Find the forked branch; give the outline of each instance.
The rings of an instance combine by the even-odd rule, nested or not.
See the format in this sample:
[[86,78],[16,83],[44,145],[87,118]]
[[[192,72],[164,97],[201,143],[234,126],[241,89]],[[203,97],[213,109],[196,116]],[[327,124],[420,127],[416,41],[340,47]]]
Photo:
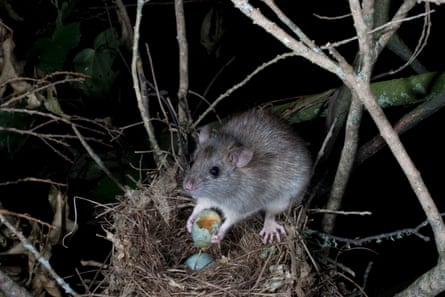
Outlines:
[[[376,124],[381,135],[388,145],[404,172],[424,211],[433,232],[439,257],[438,265],[417,280],[417,285],[422,284],[421,289],[417,288],[415,296],[434,296],[445,289],[444,281],[437,280],[436,276],[445,274],[445,227],[441,216],[419,172],[410,158],[400,140],[371,91],[370,80],[373,67],[381,50],[385,47],[389,39],[400,26],[401,21],[416,4],[415,0],[404,1],[390,22],[391,24],[376,41],[370,33],[373,29],[372,18],[374,1],[368,1],[350,0],[349,3],[358,39],[359,49],[359,58],[357,70],[345,62],[344,58],[334,49],[330,51],[335,60],[329,57],[318,47],[309,47],[303,42],[288,34],[276,24],[263,15],[260,10],[254,7],[246,0],[231,0],[238,9],[287,47],[294,51],[296,55],[301,56],[324,69],[337,75],[350,90],[352,94],[362,102]],[[435,4],[444,3],[444,1],[434,1]],[[415,288],[414,284],[405,291]],[[272,1],[264,1],[268,6]],[[272,10],[277,11],[273,5]]]

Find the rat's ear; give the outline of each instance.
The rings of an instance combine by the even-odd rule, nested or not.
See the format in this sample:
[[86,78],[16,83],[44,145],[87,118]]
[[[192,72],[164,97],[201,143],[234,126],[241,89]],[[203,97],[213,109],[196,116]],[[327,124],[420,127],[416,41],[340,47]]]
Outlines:
[[238,167],[243,167],[247,165],[251,160],[253,156],[253,151],[247,148],[240,146],[242,147],[236,147],[231,150],[229,154],[229,159],[233,166]]
[[198,143],[201,144],[207,142],[210,136],[210,127],[208,124],[200,129],[200,131],[198,135]]

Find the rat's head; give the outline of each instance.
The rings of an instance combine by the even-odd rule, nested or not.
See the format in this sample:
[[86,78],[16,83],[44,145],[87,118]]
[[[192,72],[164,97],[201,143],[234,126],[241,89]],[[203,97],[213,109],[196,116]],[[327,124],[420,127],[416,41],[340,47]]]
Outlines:
[[194,153],[191,166],[185,177],[183,184],[184,189],[195,198],[224,199],[231,196],[240,184],[243,172],[243,168],[249,165],[253,157],[253,150],[242,145],[239,140],[230,135],[222,133],[218,133],[210,137],[210,129],[206,126],[199,133],[197,149]]

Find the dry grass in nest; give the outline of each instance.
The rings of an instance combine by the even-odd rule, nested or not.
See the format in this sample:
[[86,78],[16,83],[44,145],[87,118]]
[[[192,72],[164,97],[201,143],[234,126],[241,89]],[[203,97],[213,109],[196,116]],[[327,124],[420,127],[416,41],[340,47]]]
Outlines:
[[[200,251],[194,246],[191,237],[184,227],[193,205],[190,199],[177,195],[173,173],[166,176],[154,179],[153,183],[144,189],[128,191],[121,201],[120,206],[115,209],[112,239],[114,247],[108,293],[113,296],[324,296],[337,296],[333,294],[320,294],[321,288],[315,284],[319,278],[313,271],[312,266],[304,249],[297,228],[293,227],[299,225],[298,212],[287,216],[286,227],[288,235],[280,243],[272,245],[263,245],[258,234],[262,223],[262,216],[256,216],[236,226],[230,230],[220,246],[212,245],[206,252],[218,260],[198,272],[193,272],[183,264],[188,257]],[[219,261],[225,257],[228,261]]]

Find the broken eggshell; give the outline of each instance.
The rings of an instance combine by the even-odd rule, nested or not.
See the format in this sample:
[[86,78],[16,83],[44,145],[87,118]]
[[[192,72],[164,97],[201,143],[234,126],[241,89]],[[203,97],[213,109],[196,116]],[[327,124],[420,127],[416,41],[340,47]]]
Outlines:
[[213,210],[209,209],[205,209],[198,215],[194,222],[192,226],[192,233],[191,231],[193,241],[195,246],[202,248],[207,248],[211,244],[212,236],[217,233],[219,228],[221,224],[221,218],[217,212]]

